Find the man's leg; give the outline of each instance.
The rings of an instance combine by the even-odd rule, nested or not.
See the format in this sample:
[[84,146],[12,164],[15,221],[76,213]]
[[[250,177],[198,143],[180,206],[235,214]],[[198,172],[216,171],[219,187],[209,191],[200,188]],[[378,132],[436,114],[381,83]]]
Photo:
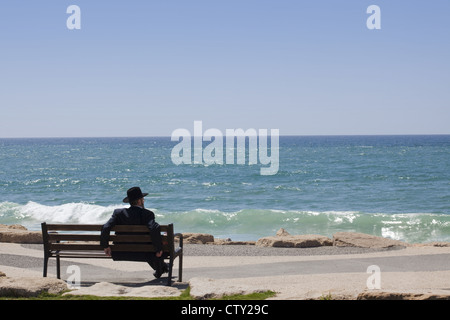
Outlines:
[[156,278],[160,278],[163,273],[168,272],[168,267],[166,263],[164,262],[164,258],[167,257],[167,254],[163,254],[163,256],[159,258],[153,253],[152,252],[150,259],[147,261],[150,266],[155,270],[154,275]]

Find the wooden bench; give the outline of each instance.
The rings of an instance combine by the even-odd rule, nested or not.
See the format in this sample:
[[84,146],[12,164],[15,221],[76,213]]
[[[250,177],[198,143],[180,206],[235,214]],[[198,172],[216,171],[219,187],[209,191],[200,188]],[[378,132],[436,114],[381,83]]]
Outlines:
[[[48,258],[56,258],[56,264],[57,278],[60,279],[60,258],[112,258],[104,253],[103,249],[100,245],[100,236],[103,225],[85,224],[48,224],[45,222],[41,223],[44,249],[44,258],[43,277],[47,277]],[[156,252],[154,247],[151,243],[151,238],[149,232],[148,227],[143,225],[118,225],[111,229],[117,232],[128,234],[110,235],[110,241],[117,242],[121,244],[110,244],[112,252]],[[168,285],[171,285],[172,271],[174,260],[178,257],[179,262],[178,281],[182,281],[183,238],[181,233],[174,234],[173,224],[160,226],[162,235],[163,251],[169,260]],[[175,246],[175,237],[179,237],[179,245]],[[138,233],[135,235],[128,233]]]

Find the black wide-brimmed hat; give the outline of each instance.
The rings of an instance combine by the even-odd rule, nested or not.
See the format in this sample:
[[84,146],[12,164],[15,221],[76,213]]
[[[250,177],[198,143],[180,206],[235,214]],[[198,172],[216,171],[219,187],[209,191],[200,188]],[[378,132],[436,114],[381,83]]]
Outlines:
[[127,197],[123,199],[124,204],[125,203],[129,203],[130,201],[137,200],[144,197],[148,195],[148,193],[142,193],[140,187],[133,187],[127,190]]

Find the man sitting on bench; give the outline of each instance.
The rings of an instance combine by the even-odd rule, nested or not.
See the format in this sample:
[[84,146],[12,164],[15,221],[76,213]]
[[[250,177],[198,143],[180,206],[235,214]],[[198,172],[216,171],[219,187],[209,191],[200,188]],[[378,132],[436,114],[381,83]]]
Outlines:
[[[159,224],[155,220],[155,216],[153,212],[144,208],[144,197],[149,193],[142,193],[140,187],[133,187],[127,190],[127,197],[123,199],[123,203],[131,203],[129,208],[118,209],[114,210],[112,217],[102,227],[100,244],[104,249],[105,254],[112,257],[114,261],[146,261],[155,271],[153,275],[159,279],[163,273],[168,272],[168,267],[164,260],[162,248],[162,243]],[[152,240],[152,244],[155,248],[156,253],[148,252],[111,252],[109,245],[109,237],[111,229],[116,225],[146,225],[149,229],[150,235]]]

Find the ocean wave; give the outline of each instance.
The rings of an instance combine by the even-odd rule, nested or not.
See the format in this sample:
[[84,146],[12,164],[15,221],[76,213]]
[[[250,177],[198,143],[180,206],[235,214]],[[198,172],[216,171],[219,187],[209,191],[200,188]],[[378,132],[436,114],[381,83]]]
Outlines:
[[[177,232],[191,232],[210,233],[217,237],[230,238],[234,240],[256,240],[261,237],[275,234],[279,228],[285,228],[290,234],[319,234],[331,237],[334,233],[344,231],[359,232],[381,236],[409,242],[450,241],[450,215],[427,213],[403,213],[399,214],[379,213],[367,213],[356,211],[312,211],[269,209],[244,209],[230,212],[226,212],[216,209],[199,208],[191,210],[172,212],[149,208],[155,212],[157,221],[162,224],[173,223]],[[0,224],[21,224],[32,230],[40,230],[40,222],[57,223],[103,224],[108,220],[114,209],[124,206],[120,204],[104,206],[79,202],[51,206],[29,201],[25,205],[9,202],[0,202]]]
[[95,224],[104,223],[111,215],[114,209],[121,206],[103,206],[84,203],[70,203],[53,206],[45,205],[30,201],[24,205],[20,205],[15,203],[7,202],[0,203],[0,223],[9,224],[13,223],[22,224],[32,229],[36,229],[41,222],[60,223],[66,223]]
[[274,235],[279,228],[285,228],[290,234],[319,234],[331,237],[334,233],[344,231],[366,233],[409,242],[450,241],[450,215],[426,213],[411,213],[399,214],[377,213],[367,213],[355,211],[306,211],[263,209],[245,209],[233,212],[224,212],[217,210],[198,209],[189,211],[166,213],[158,212],[157,216],[161,221],[174,223],[177,228],[182,228],[181,232],[204,232],[213,234],[217,237],[230,237],[234,240],[255,240],[263,236]]

